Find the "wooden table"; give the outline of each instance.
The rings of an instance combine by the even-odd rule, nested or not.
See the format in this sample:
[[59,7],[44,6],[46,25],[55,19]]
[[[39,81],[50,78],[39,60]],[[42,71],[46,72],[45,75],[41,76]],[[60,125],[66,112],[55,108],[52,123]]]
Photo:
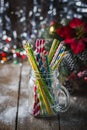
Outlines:
[[79,93],[78,91],[74,94],[70,96],[70,107],[67,112],[63,113],[59,113],[57,117],[48,119],[46,117],[45,119],[41,118],[35,118],[31,115],[29,114],[28,109],[28,90],[29,72],[30,70],[29,63],[26,62],[26,63],[16,65],[11,63],[9,64],[0,65],[0,130],[42,130],[87,130],[87,89]]

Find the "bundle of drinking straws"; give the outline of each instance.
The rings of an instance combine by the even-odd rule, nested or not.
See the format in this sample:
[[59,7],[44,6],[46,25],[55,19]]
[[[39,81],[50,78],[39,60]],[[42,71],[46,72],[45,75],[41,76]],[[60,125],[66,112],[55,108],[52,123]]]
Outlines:
[[58,68],[59,64],[62,60],[63,56],[66,54],[65,49],[64,45],[63,47],[63,42],[61,42],[56,39],[53,40],[52,45],[48,53],[45,48],[45,43],[46,43],[44,39],[37,39],[35,45],[35,52],[32,48],[30,43],[28,41],[24,46],[24,47],[26,51],[30,65],[31,65],[32,69],[34,72],[36,79],[35,77],[34,94],[34,98],[35,100],[32,113],[34,116],[41,115],[47,115],[45,114],[51,115],[55,113],[56,112],[54,108],[50,107],[54,105],[54,99],[53,92],[48,89],[52,87],[52,82],[50,77],[52,72]]

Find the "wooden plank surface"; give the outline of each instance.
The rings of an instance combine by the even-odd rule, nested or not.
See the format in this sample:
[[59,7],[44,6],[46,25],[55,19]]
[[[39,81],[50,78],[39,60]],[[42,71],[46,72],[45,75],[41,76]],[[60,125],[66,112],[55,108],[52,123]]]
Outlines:
[[29,93],[30,93],[28,90],[28,88],[29,74],[31,67],[30,69],[28,62],[27,64],[23,64],[22,71],[21,84],[20,93],[19,108],[18,117],[18,121],[17,130],[36,130],[34,129],[41,130],[59,130],[59,127],[58,118],[54,118],[48,119],[44,118],[46,119],[38,118],[38,119],[33,117],[29,112],[28,109],[29,111],[29,106],[28,101],[31,102],[31,99],[27,98],[29,97]]
[[15,126],[16,122],[15,123],[16,118],[17,106],[18,90],[19,80],[20,69],[20,65],[8,64],[3,64],[5,65],[0,65],[0,130],[15,130]]
[[29,79],[29,73],[31,68],[29,67],[29,63],[23,63],[23,66],[11,64],[0,65],[0,130],[36,130],[34,129],[41,130],[87,130],[87,90],[86,86],[82,85],[83,89],[79,89],[79,90],[74,92],[70,97],[70,107],[67,112],[63,113],[59,113],[59,116],[55,118],[49,118],[51,119],[43,118],[34,118],[29,112],[29,105],[28,101],[31,102],[29,99],[28,83]]
[[87,130],[87,88],[84,89],[84,86],[82,86],[83,88],[83,90],[79,88],[79,90],[75,92],[74,93],[70,98],[70,107],[67,112],[63,113],[60,114],[60,130]]

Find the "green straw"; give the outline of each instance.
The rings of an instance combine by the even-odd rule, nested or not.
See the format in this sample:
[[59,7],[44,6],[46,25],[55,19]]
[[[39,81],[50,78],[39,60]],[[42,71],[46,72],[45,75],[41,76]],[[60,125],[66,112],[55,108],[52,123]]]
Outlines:
[[47,79],[49,87],[53,86],[52,85],[51,76],[50,78],[51,74],[50,65],[49,66],[48,56],[46,54],[46,62],[47,68],[47,72],[48,76],[47,74]]
[[56,49],[57,49],[60,42],[59,40],[55,39],[54,40],[50,49],[48,57],[49,59],[49,64],[50,64],[53,57],[56,51]]
[[38,96],[40,103],[41,114],[44,115],[47,113],[46,109],[42,96],[41,96],[39,88],[37,90],[37,94],[40,96]]

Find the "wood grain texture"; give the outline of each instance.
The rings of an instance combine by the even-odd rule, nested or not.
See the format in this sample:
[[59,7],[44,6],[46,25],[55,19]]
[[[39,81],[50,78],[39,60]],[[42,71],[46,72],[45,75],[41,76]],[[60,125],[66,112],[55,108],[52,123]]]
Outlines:
[[56,118],[47,119],[45,118],[36,118],[31,115],[28,110],[29,108],[29,103],[27,102],[31,102],[29,98],[29,94],[30,92],[28,90],[28,86],[29,76],[30,72],[29,74],[31,67],[30,69],[29,64],[23,64],[22,71],[21,87],[20,90],[20,99],[19,104],[21,105],[19,105],[18,120],[18,130],[36,130],[34,129],[41,130],[59,130],[59,128],[58,119]]
[[[70,101],[70,107],[68,111],[62,114],[61,112],[60,117],[60,126],[61,130],[87,130],[87,87],[86,89],[82,88],[84,89],[80,91],[80,88],[76,93],[74,92],[75,93],[71,96]],[[83,85],[82,87],[84,87]]]
[[16,117],[17,105],[18,89],[19,79],[20,69],[20,65],[17,66],[13,64],[3,64],[5,65],[0,65],[0,130],[15,130],[15,121]]

